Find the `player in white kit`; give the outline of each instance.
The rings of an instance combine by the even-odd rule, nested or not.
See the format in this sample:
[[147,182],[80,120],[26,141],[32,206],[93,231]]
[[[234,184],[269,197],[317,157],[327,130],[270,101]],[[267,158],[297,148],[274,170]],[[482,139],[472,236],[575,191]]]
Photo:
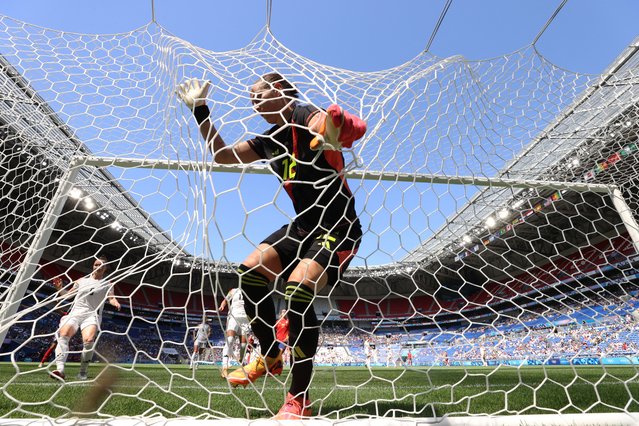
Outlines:
[[375,342],[374,338],[367,336],[364,341],[364,351],[366,359],[365,363],[367,367],[371,367],[373,363],[378,364],[378,353]]
[[238,362],[242,363],[247,345],[247,336],[251,330],[249,321],[244,308],[244,302],[242,293],[239,288],[233,288],[227,293],[226,297],[220,305],[219,310],[222,311],[229,305],[229,312],[227,316],[226,335],[225,343],[223,349],[223,353],[222,377],[227,378],[230,359],[230,355],[233,351],[233,346],[238,335],[240,336],[240,343],[241,347]]
[[58,332],[58,345],[55,351],[57,369],[50,373],[51,377],[64,381],[65,377],[64,369],[69,350],[69,341],[80,328],[83,342],[80,371],[77,379],[86,380],[88,365],[92,358],[95,339],[99,329],[103,307],[106,300],[119,311],[121,306],[115,297],[112,283],[105,279],[108,270],[107,259],[102,256],[96,258],[93,264],[93,273],[74,282],[70,290],[58,288],[60,294],[69,298],[74,297],[74,302],[69,314],[65,316]]
[[193,354],[191,360],[190,368],[197,368],[197,364],[204,352],[204,351],[209,344],[209,338],[211,331],[210,325],[206,322],[206,316],[204,316],[201,324],[198,325],[194,330],[193,335],[194,341]]

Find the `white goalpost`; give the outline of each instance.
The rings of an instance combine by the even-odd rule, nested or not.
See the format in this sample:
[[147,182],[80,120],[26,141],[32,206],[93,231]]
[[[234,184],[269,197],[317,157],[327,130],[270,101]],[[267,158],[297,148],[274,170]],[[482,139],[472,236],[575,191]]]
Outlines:
[[[320,329],[308,392],[311,415],[303,424],[572,425],[639,424],[639,164],[639,38],[600,76],[579,75],[552,65],[533,45],[495,59],[470,61],[462,57],[439,58],[426,51],[401,66],[378,72],[343,71],[308,60],[283,46],[267,27],[246,48],[228,52],[209,52],[171,34],[155,22],[129,33],[110,35],[73,34],[45,29],[0,15],[0,349],[0,424],[196,423],[280,424],[270,419],[285,402],[304,355],[300,343],[282,342],[283,374],[262,376],[239,388],[225,377],[221,360],[230,313],[219,307],[231,288],[261,285],[260,274],[247,278],[241,262],[274,231],[304,215],[292,208],[290,184],[309,185],[322,193],[310,208],[322,207],[324,215],[349,213],[330,210],[341,193],[325,195],[335,182],[349,190],[363,234],[348,269],[310,298],[319,327],[310,326],[304,312],[302,331]],[[299,92],[294,104],[326,109],[333,103],[366,121],[367,132],[349,148],[330,152],[325,146],[306,158],[277,138],[280,131],[308,132],[311,122],[280,125],[268,139],[278,146],[259,160],[239,165],[216,164],[191,110],[182,104],[175,88],[193,77],[212,84],[205,100],[215,130],[229,145],[259,138],[268,130],[251,87],[266,73],[277,72]],[[107,281],[120,306],[99,304],[96,341],[76,335],[53,350],[74,300],[63,290],[93,274],[95,257],[108,259]],[[267,297],[278,315],[292,310],[289,276],[301,260],[306,239],[330,250],[330,229],[315,242],[287,227],[283,237],[298,241],[297,255],[268,282]],[[210,346],[194,368],[188,369],[195,339],[189,324],[210,324]],[[300,170],[325,173],[315,181],[294,180]],[[88,378],[75,378],[90,352]],[[63,357],[67,375],[50,378]]]

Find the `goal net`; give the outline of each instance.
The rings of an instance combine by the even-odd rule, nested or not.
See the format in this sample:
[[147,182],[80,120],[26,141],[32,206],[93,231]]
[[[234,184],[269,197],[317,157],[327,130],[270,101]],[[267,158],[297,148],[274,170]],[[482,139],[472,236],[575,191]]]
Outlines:
[[[347,178],[363,233],[357,253],[337,284],[324,287],[313,299],[320,332],[309,396],[313,415],[332,420],[374,417],[423,419],[458,424],[541,415],[543,419],[633,424],[639,405],[639,313],[637,211],[639,70],[636,43],[621,54],[603,75],[581,75],[556,67],[531,47],[492,60],[470,61],[462,57],[440,58],[426,52],[395,68],[373,72],[355,72],[321,65],[288,50],[266,29],[244,48],[226,53],[203,50],[153,24],[122,35],[88,35],[57,32],[0,16],[0,303],[0,420],[11,422],[18,418],[88,416],[106,421],[118,416],[256,419],[273,416],[286,400],[296,349],[285,346],[284,373],[262,377],[245,388],[234,388],[221,376],[229,310],[220,307],[229,290],[245,283],[237,269],[268,235],[297,218],[284,183],[264,160],[229,167],[214,163],[192,114],[175,93],[178,85],[191,78],[212,83],[206,99],[215,128],[228,144],[254,139],[271,127],[254,108],[249,88],[267,73],[278,72],[299,91],[299,102],[326,109],[334,103],[367,121],[368,132],[349,149],[330,156],[343,159],[343,169],[313,184],[321,188]],[[73,299],[59,291],[93,274],[92,265],[97,256],[106,256],[114,295],[100,299],[101,324],[93,345],[78,330],[60,350],[60,327]],[[267,287],[276,312],[287,311],[288,264]],[[193,329],[206,315],[210,329],[207,347],[197,369],[191,369],[196,336]],[[65,380],[49,378],[65,356]],[[40,366],[46,348],[55,341],[59,348]],[[239,345],[231,351],[231,369],[239,367]],[[86,359],[91,360],[86,380],[76,378]],[[276,155],[278,161],[296,161],[287,150]]]

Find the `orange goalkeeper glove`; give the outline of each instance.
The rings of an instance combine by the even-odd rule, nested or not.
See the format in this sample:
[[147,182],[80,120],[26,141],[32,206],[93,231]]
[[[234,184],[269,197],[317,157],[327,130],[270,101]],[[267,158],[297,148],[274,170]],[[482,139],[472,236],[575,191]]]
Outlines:
[[310,146],[311,150],[317,150],[323,148],[338,150],[342,148],[350,148],[354,142],[362,137],[366,131],[366,123],[356,116],[345,111],[337,105],[333,104],[326,110],[327,116],[322,125],[318,136],[311,141]]

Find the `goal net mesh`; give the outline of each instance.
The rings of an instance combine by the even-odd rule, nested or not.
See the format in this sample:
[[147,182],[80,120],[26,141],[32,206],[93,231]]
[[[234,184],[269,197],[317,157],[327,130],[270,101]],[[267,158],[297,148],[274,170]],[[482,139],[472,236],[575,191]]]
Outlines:
[[[314,414],[334,419],[365,416],[412,417],[579,413],[639,411],[639,342],[636,252],[631,236],[634,222],[623,221],[607,188],[621,190],[630,219],[637,214],[638,58],[630,48],[602,75],[581,75],[554,66],[532,46],[491,60],[471,61],[460,56],[441,58],[426,52],[393,69],[359,73],[319,64],[286,48],[266,29],[241,50],[218,52],[201,49],[153,24],[120,35],[87,35],[53,31],[0,16],[0,239],[1,281],[0,418],[89,415],[102,418],[117,416],[188,416],[202,419],[270,417],[282,404],[291,379],[288,365],[281,376],[263,378],[244,389],[233,389],[219,374],[228,312],[217,309],[228,290],[239,285],[235,268],[267,235],[296,217],[279,178],[259,163],[211,171],[212,160],[191,113],[176,96],[176,86],[192,77],[212,82],[207,100],[216,128],[228,143],[249,140],[270,127],[253,109],[248,89],[262,75],[276,70],[299,89],[301,101],[324,109],[334,102],[367,121],[367,135],[342,154],[364,233],[359,251],[338,285],[320,291],[313,305],[322,326],[311,391]],[[66,383],[50,380],[55,354],[39,367],[42,353],[53,340],[62,314],[70,305],[51,285],[56,278],[67,284],[89,274],[95,255],[106,255],[114,268],[110,276],[121,310],[105,305],[88,381],[75,380],[83,345],[79,332],[70,342]],[[211,327],[210,345],[197,369],[189,369],[195,328],[205,315]],[[285,308],[283,276],[269,286],[277,311]],[[101,166],[81,161],[98,156]],[[241,349],[236,341],[231,357],[237,358]]]

